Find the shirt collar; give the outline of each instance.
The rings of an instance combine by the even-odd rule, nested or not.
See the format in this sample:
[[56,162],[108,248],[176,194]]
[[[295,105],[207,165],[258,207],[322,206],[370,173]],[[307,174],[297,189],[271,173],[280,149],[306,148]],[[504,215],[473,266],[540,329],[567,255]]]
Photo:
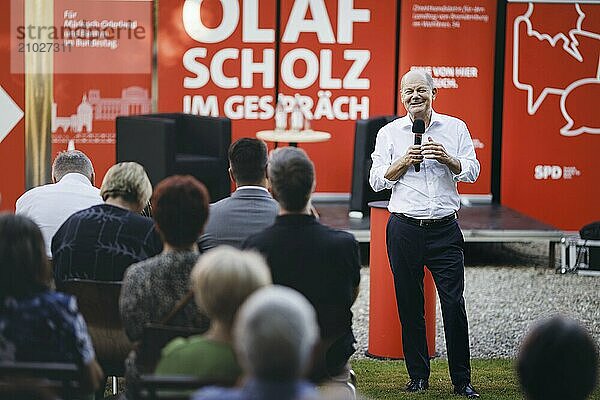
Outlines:
[[316,218],[312,215],[304,214],[296,214],[295,213],[291,214],[277,215],[276,221],[281,224],[288,225],[300,225],[316,223],[317,222]]
[[[430,124],[430,127],[438,124],[442,124],[443,122],[442,118],[441,118],[439,113],[435,112],[435,111],[432,107],[432,112]],[[411,119],[409,114],[407,113],[405,116],[400,119],[401,121],[401,127],[404,129],[408,128],[409,129],[413,128],[412,127],[413,122]]]
[[269,193],[269,191],[264,187],[260,186],[248,185],[244,185],[246,186],[241,186],[236,189],[236,191],[242,190],[245,189],[256,189],[266,191],[264,192]]
[[92,186],[91,182],[90,181],[87,177],[82,174],[78,173],[66,173],[60,180],[57,184],[69,182],[77,182],[86,184],[90,186]]

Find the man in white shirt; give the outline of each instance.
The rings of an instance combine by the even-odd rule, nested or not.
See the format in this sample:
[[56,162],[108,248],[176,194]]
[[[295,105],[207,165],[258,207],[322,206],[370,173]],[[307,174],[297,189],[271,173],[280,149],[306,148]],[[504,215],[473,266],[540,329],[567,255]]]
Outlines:
[[[429,74],[417,71],[411,71],[403,76],[401,83],[401,100],[408,114],[382,127],[377,136],[370,176],[370,184],[375,191],[392,188],[392,192],[388,208],[391,214],[387,227],[386,238],[388,254],[394,278],[398,310],[402,326],[403,348],[410,380],[405,389],[410,392],[427,390],[430,370],[425,331],[423,288],[424,264],[432,272],[441,303],[450,373],[455,393],[470,398],[480,398],[471,384],[471,378],[468,325],[463,295],[464,279],[463,237],[456,220],[460,202],[456,182],[474,182],[479,175],[480,167],[469,132],[464,122],[456,118],[436,113],[431,107],[437,91]],[[416,119],[423,120],[425,128],[422,145],[415,145],[411,127]],[[416,165],[420,165],[420,171],[415,170]]]
[[264,142],[251,138],[242,138],[231,145],[229,151],[229,175],[236,185],[236,189],[231,196],[210,205],[210,209],[208,221],[201,239],[201,248],[225,244],[239,248],[244,240],[251,235],[260,232],[274,223],[279,211],[278,203],[273,199],[267,188],[266,168],[267,164],[267,148]]
[[51,244],[52,238],[60,226],[75,212],[103,203],[99,189],[93,186],[95,178],[94,170],[91,161],[83,152],[76,150],[70,150],[58,154],[54,161],[52,168],[52,179],[53,183],[33,188],[23,194],[16,202],[16,214],[24,215],[32,219],[40,228],[44,238],[47,255],[51,259]]

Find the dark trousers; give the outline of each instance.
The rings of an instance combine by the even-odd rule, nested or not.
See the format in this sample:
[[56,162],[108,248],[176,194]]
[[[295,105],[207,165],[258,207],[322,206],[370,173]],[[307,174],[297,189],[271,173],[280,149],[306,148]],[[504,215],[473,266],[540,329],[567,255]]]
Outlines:
[[459,385],[470,381],[470,358],[467,317],[463,295],[464,285],[464,275],[463,236],[455,219],[439,225],[423,227],[409,223],[392,214],[388,220],[386,236],[388,255],[394,279],[398,311],[402,327],[403,352],[410,379],[424,378],[428,380],[430,372],[429,355],[426,341],[423,290],[424,264],[431,271],[441,304],[450,373],[453,384]]

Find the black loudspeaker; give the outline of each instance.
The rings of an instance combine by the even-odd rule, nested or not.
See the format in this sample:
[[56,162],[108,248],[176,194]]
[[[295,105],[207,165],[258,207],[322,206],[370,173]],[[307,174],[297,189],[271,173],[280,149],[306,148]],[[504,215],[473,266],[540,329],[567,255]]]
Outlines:
[[206,185],[212,203],[230,195],[228,151],[231,141],[231,122],[228,118],[200,116],[180,113],[162,113],[130,116],[120,116],[116,118],[116,154],[117,162],[126,161],[135,161],[144,166],[153,185],[170,175],[179,174],[190,174]]
[[[596,221],[582,227],[579,232],[581,239],[585,240],[589,240],[600,241],[600,221]],[[600,247],[596,246],[588,246],[588,263],[589,269],[596,270],[600,270]]]

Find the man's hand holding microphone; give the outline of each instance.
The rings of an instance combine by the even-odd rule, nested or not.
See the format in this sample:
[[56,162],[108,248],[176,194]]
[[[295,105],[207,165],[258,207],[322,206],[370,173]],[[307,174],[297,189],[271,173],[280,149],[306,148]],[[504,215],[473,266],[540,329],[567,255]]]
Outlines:
[[414,166],[415,172],[420,172],[420,165],[423,159],[432,159],[448,166],[453,173],[458,174],[461,172],[461,165],[459,160],[449,155],[442,144],[434,141],[431,137],[422,145],[422,137],[425,130],[425,125],[423,119],[415,119],[413,122],[412,131],[415,135],[414,144],[408,147],[406,154],[402,157],[394,162],[388,169],[384,177],[389,180],[396,180],[403,176],[411,165]]

